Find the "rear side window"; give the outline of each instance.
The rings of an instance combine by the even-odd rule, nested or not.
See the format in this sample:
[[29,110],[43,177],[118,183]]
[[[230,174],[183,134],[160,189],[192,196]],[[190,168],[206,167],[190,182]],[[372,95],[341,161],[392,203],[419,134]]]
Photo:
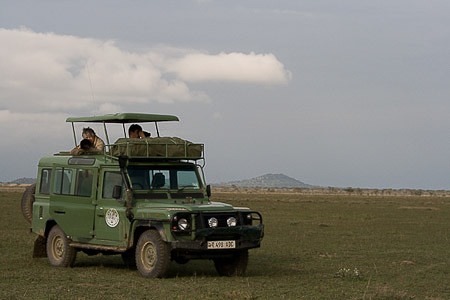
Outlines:
[[72,195],[71,194],[71,188],[73,169],[57,168],[55,172],[55,178],[54,191],[53,189],[54,194]]
[[49,194],[50,192],[50,185],[52,169],[42,169],[41,174],[41,179],[40,183],[39,192],[42,194]]
[[103,187],[102,198],[108,199],[112,199],[113,189],[116,185],[122,186],[122,176],[120,172],[105,172],[104,174]]
[[86,197],[90,197],[92,193],[93,177],[93,171],[91,170],[78,169],[77,172],[76,188],[75,195],[80,196]]

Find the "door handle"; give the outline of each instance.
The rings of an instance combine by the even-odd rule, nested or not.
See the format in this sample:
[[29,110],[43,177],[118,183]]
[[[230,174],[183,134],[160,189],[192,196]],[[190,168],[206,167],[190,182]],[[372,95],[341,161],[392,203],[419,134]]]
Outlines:
[[105,213],[104,215],[103,210],[104,208],[103,207],[99,207],[99,210],[102,212],[97,213],[97,216],[100,217],[105,217]]
[[55,210],[54,209],[54,213],[57,214],[65,214],[66,212],[65,211]]

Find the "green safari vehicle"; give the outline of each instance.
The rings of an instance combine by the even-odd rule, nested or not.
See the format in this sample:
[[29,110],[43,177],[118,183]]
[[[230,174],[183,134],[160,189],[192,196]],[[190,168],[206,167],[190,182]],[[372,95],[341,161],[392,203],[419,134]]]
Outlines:
[[[47,257],[52,266],[73,267],[78,250],[90,255],[102,254],[121,254],[125,264],[133,268],[137,268],[141,275],[152,278],[165,277],[172,261],[183,264],[192,259],[212,259],[219,276],[243,275],[248,265],[248,249],[259,247],[264,234],[264,228],[261,214],[248,208],[238,207],[223,203],[210,201],[211,190],[204,177],[204,145],[190,142],[179,138],[159,137],[158,122],[178,121],[177,116],[149,114],[122,113],[91,117],[70,117],[65,121],[72,123],[75,145],[77,141],[74,122],[103,123],[106,139],[104,152],[71,156],[70,152],[61,152],[51,156],[41,158],[38,165],[37,182],[25,191],[22,198],[22,210],[25,217],[31,224],[31,232],[38,235],[34,245],[33,257]],[[125,124],[150,122],[155,124],[157,137],[137,139],[126,137]],[[122,124],[125,137],[119,139],[114,143],[109,142],[107,127],[111,123]]]

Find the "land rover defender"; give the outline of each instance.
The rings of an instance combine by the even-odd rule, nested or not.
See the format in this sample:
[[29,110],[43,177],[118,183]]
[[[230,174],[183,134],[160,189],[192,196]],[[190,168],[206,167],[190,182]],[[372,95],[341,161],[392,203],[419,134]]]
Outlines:
[[[178,121],[177,116],[148,114],[123,113],[90,117],[70,117],[65,121],[72,123],[75,146],[77,141],[74,123],[103,123],[106,138],[105,149],[100,153],[86,153],[82,155],[72,155],[68,152],[61,152],[51,156],[41,158],[38,165],[37,183],[26,190],[22,198],[22,210],[25,217],[31,224],[31,231],[38,235],[34,245],[33,257],[47,257],[52,266],[69,267],[73,265],[78,251],[82,251],[89,255],[103,254],[121,254],[125,264],[131,267],[136,267],[143,276],[153,278],[165,276],[172,260],[182,265],[192,259],[212,259],[219,275],[226,276],[243,275],[247,266],[249,249],[259,247],[264,234],[264,228],[261,214],[248,208],[238,207],[210,200],[211,192],[210,186],[205,184],[204,167],[204,145],[177,138],[159,136],[158,122]],[[157,137],[139,139],[126,137],[125,124],[150,122],[155,124]],[[111,123],[122,124],[125,137],[110,144],[107,127]]]

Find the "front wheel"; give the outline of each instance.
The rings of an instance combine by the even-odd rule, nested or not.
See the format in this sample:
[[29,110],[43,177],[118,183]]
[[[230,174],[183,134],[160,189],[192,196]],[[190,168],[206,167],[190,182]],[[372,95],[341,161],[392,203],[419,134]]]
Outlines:
[[47,238],[47,242],[46,249],[48,258],[51,265],[59,267],[72,267],[75,261],[77,252],[75,248],[74,248],[69,245],[69,241],[65,234],[59,226],[55,225],[51,229]]
[[140,235],[136,248],[136,265],[138,270],[142,276],[152,278],[162,278],[167,271],[170,263],[170,251],[168,246],[161,238],[158,232],[154,230],[148,230]]
[[242,276],[245,272],[247,267],[248,261],[248,250],[244,250],[237,252],[230,257],[222,258],[218,258],[214,259],[214,264],[216,269],[220,276]]

